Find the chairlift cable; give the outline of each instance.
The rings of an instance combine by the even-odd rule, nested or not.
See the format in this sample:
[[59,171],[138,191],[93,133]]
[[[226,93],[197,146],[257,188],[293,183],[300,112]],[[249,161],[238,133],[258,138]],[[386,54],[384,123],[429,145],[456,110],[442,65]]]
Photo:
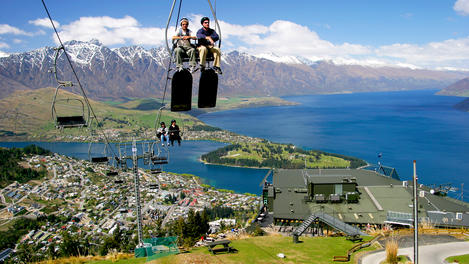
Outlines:
[[[164,90],[162,101],[162,107],[160,107],[159,112],[155,121],[155,125],[154,127],[155,131],[155,135],[157,135],[157,129],[159,125],[160,124],[162,111],[164,107],[165,98],[167,90],[168,83],[170,78],[169,79],[169,74],[171,69],[172,59],[172,52],[168,44],[167,33],[172,16],[173,11],[177,0],[173,0],[173,2],[167,22],[165,33],[166,46],[169,56],[169,61],[167,69],[167,73]],[[182,5],[182,0],[180,0],[179,4],[177,17],[176,24],[176,30],[177,30],[180,13]]]
[[[219,37],[218,43],[218,47],[221,48],[221,41],[222,39],[221,34],[222,36],[221,31],[218,21],[218,20],[216,16],[216,9],[215,11],[212,5],[211,0],[207,0],[211,10],[213,16],[215,21]],[[215,4],[216,4],[216,0],[215,0]]]
[[90,109],[93,116],[97,123],[97,128],[99,129],[103,136],[105,140],[107,145],[109,145],[114,157],[117,157],[114,151],[110,146],[108,138],[106,134],[99,127],[99,122],[95,113],[89,101],[85,92],[71,61],[71,60],[68,54],[62,41],[48,9],[46,5],[44,0],[41,0],[47,14],[55,33],[60,44],[64,51],[64,53],[66,57],[72,71],[77,81],[79,87],[82,93],[82,95],[86,103]]

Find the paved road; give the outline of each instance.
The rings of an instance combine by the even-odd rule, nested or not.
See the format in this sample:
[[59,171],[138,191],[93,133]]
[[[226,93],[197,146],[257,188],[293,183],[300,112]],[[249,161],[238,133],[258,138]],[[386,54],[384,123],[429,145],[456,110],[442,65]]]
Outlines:
[[[461,255],[465,254],[469,254],[469,242],[453,242],[449,243],[421,246],[419,246],[419,263],[428,264],[438,264],[445,263],[444,261],[447,257]],[[385,259],[385,251],[367,255],[362,260],[361,264],[374,264],[379,263]],[[406,255],[410,257],[413,262],[413,247],[409,248],[403,248],[398,250],[398,255]]]

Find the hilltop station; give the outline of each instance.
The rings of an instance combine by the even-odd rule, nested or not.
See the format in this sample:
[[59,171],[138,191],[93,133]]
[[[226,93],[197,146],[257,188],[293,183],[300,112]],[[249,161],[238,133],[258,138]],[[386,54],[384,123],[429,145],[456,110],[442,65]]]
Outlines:
[[[413,227],[413,190],[412,181],[401,181],[395,169],[381,165],[370,169],[277,169],[273,171],[272,183],[264,182],[263,189],[263,207],[257,219],[261,226],[267,226],[272,225],[280,231],[291,231],[295,240],[304,232],[308,230],[313,234],[322,234],[322,227],[331,228],[341,231],[350,236],[365,235],[361,230],[371,226],[382,228],[387,225],[398,227]],[[449,197],[439,190],[435,190],[423,185],[418,185],[418,210],[419,222],[426,222],[436,227],[449,228],[469,227],[469,204]]]

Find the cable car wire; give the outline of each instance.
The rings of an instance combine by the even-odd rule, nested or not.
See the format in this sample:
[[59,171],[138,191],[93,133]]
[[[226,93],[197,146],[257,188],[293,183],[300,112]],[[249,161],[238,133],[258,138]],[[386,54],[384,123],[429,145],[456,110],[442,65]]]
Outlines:
[[110,145],[109,142],[107,135],[102,130],[99,125],[100,123],[91,105],[83,87],[79,79],[76,71],[74,67],[62,41],[55,25],[50,14],[50,13],[44,0],[41,0],[45,10],[47,14],[58,40],[63,50],[67,60],[74,75],[77,81],[79,87],[82,93],[82,95],[84,99],[90,110],[93,117],[96,121],[97,123],[97,127],[103,136],[105,140],[105,145],[106,143],[109,147],[114,157],[117,157],[116,154]]

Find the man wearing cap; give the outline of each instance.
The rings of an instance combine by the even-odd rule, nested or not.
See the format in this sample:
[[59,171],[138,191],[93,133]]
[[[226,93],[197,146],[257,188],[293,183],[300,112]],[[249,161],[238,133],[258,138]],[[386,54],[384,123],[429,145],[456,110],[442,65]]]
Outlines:
[[221,54],[219,48],[214,46],[214,43],[219,40],[219,37],[215,30],[211,29],[209,25],[210,21],[209,17],[203,17],[201,20],[202,28],[198,30],[196,35],[198,40],[198,46],[197,48],[199,52],[200,62],[202,72],[205,69],[207,52],[211,51],[214,57],[214,66],[213,68],[217,74],[222,74],[220,66],[220,58]]
[[188,29],[189,22],[187,18],[182,18],[180,21],[181,28],[178,31],[176,35],[172,37],[173,41],[177,41],[175,51],[174,49],[175,54],[176,66],[179,72],[183,70],[183,54],[186,54],[189,58],[189,63],[190,67],[189,71],[192,73],[196,71],[196,59],[195,48],[190,44],[190,39],[196,39],[196,37],[191,35],[192,31]]

